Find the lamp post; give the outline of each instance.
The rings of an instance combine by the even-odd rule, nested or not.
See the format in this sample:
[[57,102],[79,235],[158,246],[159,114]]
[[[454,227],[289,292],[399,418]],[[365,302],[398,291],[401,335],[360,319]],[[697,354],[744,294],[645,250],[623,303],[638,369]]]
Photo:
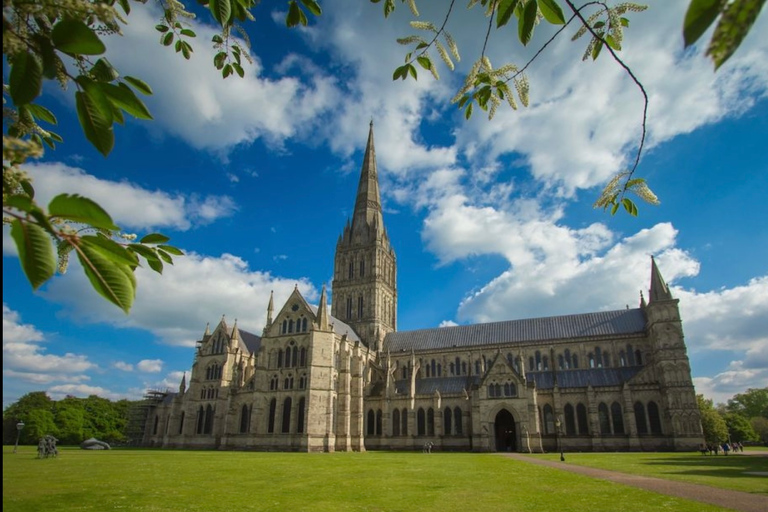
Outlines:
[[560,459],[563,463],[565,460],[562,445],[561,439],[560,439],[562,423],[560,418],[559,415],[556,419],[555,426],[556,424],[556,429],[557,443],[559,448],[560,454]]
[[16,425],[17,431],[17,436],[15,446],[13,452],[14,454],[17,453],[20,434],[25,425],[23,421],[19,421]]

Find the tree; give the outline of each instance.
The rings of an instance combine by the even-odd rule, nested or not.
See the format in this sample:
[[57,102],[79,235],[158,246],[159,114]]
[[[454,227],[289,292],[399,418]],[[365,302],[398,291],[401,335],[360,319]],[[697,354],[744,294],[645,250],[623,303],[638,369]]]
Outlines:
[[30,415],[33,411],[40,410],[51,412],[53,411],[54,403],[45,392],[31,392],[21,397],[18,401],[11,405],[3,411],[3,444],[14,444],[17,434],[17,424],[20,420],[26,424],[22,431],[22,435],[26,436]]
[[759,438],[749,420],[740,414],[732,413],[724,415],[724,419],[728,429],[730,440],[734,442],[747,442],[758,441]]
[[[34,187],[21,166],[29,159],[41,156],[45,145],[53,149],[63,139],[49,128],[58,122],[54,113],[34,101],[40,96],[44,80],[56,80],[63,86],[74,83],[76,111],[85,138],[106,157],[115,145],[114,124],[124,124],[126,115],[147,121],[153,118],[140,96],[153,94],[150,86],[138,77],[122,76],[106,57],[108,49],[100,36],[118,34],[132,13],[130,0],[79,0],[58,4],[40,0],[8,0],[3,9],[3,54],[10,67],[8,84],[4,84],[3,187],[4,223],[10,224],[22,268],[33,289],[39,288],[57,272],[65,272],[70,254],[75,253],[94,290],[128,314],[136,294],[135,269],[143,263],[158,273],[184,252],[169,244],[166,236],[155,232],[139,238],[121,231],[104,208],[89,199],[76,194],[59,194],[46,206],[36,203]],[[642,133],[632,167],[615,175],[593,206],[616,213],[621,206],[632,216],[639,212],[629,193],[655,205],[659,201],[642,178],[635,177],[644,144],[648,97],[640,81],[616,54],[621,50],[624,30],[631,24],[627,13],[645,10],[637,4],[563,0],[568,16],[557,0],[469,0],[469,7],[489,18],[485,44],[454,100],[469,119],[475,106],[493,115],[503,101],[513,109],[528,103],[529,84],[524,72],[568,26],[575,25],[574,41],[587,34],[584,61],[606,53],[624,69],[644,97]],[[765,0],[692,0],[684,24],[686,46],[694,43],[713,22],[718,21],[708,52],[718,68],[736,49],[750,29]],[[234,37],[235,32],[245,36],[241,23],[253,22],[258,0],[197,0],[222,31],[210,41],[217,52],[212,61],[225,79],[235,74],[244,77],[243,60],[250,60],[247,40]],[[429,51],[433,49],[451,70],[460,54],[445,26],[457,0],[449,0],[442,25],[417,20],[410,24],[420,32],[397,41],[414,48],[406,54],[405,63],[394,71],[393,79],[418,78],[417,66],[439,76]],[[539,21],[560,27],[527,64],[494,67],[484,53],[492,29],[516,31],[520,43],[527,46]],[[195,34],[185,20],[192,16],[180,0],[158,0],[164,15],[156,27],[162,45],[171,47],[184,58],[190,59]],[[323,12],[317,0],[289,0],[285,21],[288,28],[308,24],[307,14],[318,16]],[[385,18],[395,10],[396,0],[383,0]],[[414,16],[419,16],[415,0],[400,0],[408,4]]]
[[749,388],[745,393],[736,394],[733,398],[728,400],[726,408],[729,412],[738,414],[748,419],[753,418],[760,417],[768,419],[768,387],[764,388]]
[[699,408],[705,441],[709,444],[718,444],[728,440],[728,428],[724,419],[714,408],[712,400],[705,399],[703,395],[697,395],[697,403]]
[[756,417],[749,420],[752,427],[759,439],[764,445],[768,446],[768,419],[761,417]]

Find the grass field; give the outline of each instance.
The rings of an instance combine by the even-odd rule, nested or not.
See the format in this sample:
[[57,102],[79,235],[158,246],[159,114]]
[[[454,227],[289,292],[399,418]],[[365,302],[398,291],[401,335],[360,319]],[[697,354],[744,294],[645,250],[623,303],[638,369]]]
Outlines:
[[[586,466],[639,475],[662,478],[764,495],[768,497],[768,476],[751,475],[747,473],[768,473],[768,451],[764,451],[766,457],[743,454],[720,455],[715,456],[687,453],[565,453],[566,464]],[[559,452],[542,455],[529,455],[550,460],[559,460]],[[749,452],[760,452],[760,449],[753,449]]]
[[17,454],[12,454],[12,447],[3,447],[3,508],[5,512],[96,511],[118,510],[137,511],[406,511],[521,511],[540,512],[566,510],[598,512],[640,512],[647,511],[704,512],[723,509],[670,497],[583,476],[515,461],[495,454],[401,453],[371,452],[363,453],[313,454],[240,452],[126,450],[92,451],[64,448],[57,459],[37,460],[34,447],[20,447]]

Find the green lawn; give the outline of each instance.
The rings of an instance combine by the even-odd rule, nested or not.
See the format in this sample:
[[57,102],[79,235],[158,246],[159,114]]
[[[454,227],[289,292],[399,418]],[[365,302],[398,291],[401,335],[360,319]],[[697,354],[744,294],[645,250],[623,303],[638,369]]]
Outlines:
[[495,454],[403,453],[374,452],[360,453],[314,454],[201,451],[165,451],[133,450],[88,451],[64,448],[57,459],[37,460],[35,447],[21,447],[18,454],[12,454],[12,447],[3,447],[3,507],[5,512],[126,510],[133,511],[239,511],[260,510],[283,511],[419,511],[424,510],[472,512],[476,510],[541,512],[566,510],[620,512],[666,511],[687,512],[713,511],[722,509],[570,473],[516,461]]
[[[743,454],[736,454],[712,456],[688,453],[668,453],[565,453],[566,463],[592,467],[633,474],[676,480],[722,488],[760,494],[768,496],[768,476],[749,475],[750,472],[768,472],[768,456],[759,456]],[[550,460],[559,460],[559,454],[551,453],[542,455],[529,455]],[[748,451],[762,453],[767,451],[756,448]]]

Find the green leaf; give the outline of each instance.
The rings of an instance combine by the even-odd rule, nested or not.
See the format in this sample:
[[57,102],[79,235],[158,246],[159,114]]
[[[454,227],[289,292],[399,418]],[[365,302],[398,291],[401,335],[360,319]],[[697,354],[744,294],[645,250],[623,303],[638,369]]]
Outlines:
[[386,0],[384,6],[384,12],[385,18],[389,18],[388,17],[395,9],[395,5],[394,0]]
[[169,29],[170,28],[166,25],[162,24],[159,24],[155,26],[155,29],[160,32],[163,33],[167,32]]
[[158,260],[158,256],[156,252],[153,248],[144,245],[138,244],[128,244],[127,249],[144,257],[148,261]]
[[223,44],[223,40],[221,36],[218,34],[217,34],[212,37],[212,42],[218,44]]
[[227,24],[230,18],[231,12],[231,7],[230,0],[209,0],[209,9],[216,20],[223,26]]
[[614,201],[611,211],[611,215],[615,215],[617,212],[619,207],[619,203],[615,202]]
[[746,36],[760,12],[765,0],[734,0],[728,4],[714,31],[706,54],[712,58],[716,70],[731,57]]
[[106,256],[97,248],[87,243],[76,245],[77,255],[86,275],[94,289],[106,299],[119,307],[127,314],[132,306],[135,296],[136,281],[130,266],[118,263]]
[[622,204],[627,212],[631,215],[633,216],[637,216],[638,212],[638,210],[635,204],[632,200],[628,198],[624,198],[623,200],[622,198]]
[[30,103],[25,105],[32,115],[38,119],[46,122],[50,124],[57,125],[57,120],[55,116],[51,111],[44,107],[40,105]]
[[417,80],[417,72],[416,68],[412,64],[408,64],[407,66],[407,70],[410,75],[416,80]]
[[499,4],[497,8],[497,12],[496,16],[497,22],[497,29],[507,24],[511,18],[520,0],[502,0]]
[[117,0],[119,4],[122,8],[126,15],[129,15],[131,10],[130,5],[128,0]]
[[56,217],[92,226],[98,229],[104,229],[112,231],[119,231],[119,227],[115,225],[109,214],[98,204],[90,199],[76,194],[60,194],[52,199],[48,206],[49,216]]
[[539,0],[539,9],[544,17],[549,23],[557,25],[565,24],[565,17],[563,12],[556,0]]
[[233,67],[239,76],[242,78],[244,77],[244,70],[241,65],[237,63],[232,63]]
[[86,235],[80,238],[80,243],[90,246],[97,251],[103,256],[109,259],[115,263],[126,265],[134,269],[139,263],[137,256],[132,252],[127,250],[123,246],[112,240],[103,236]]
[[171,254],[179,256],[183,256],[184,252],[174,246],[164,245],[160,244],[162,245],[158,245],[158,249],[161,249]]
[[40,34],[36,34],[33,38],[39,49],[38,54],[42,61],[42,72],[43,76],[49,79],[55,79],[58,71],[61,60],[56,53],[51,43],[50,39]]
[[152,260],[148,259],[147,262],[150,268],[159,274],[162,274],[163,268],[163,264],[161,260],[160,259]]
[[527,45],[532,36],[538,11],[538,5],[537,0],[528,0],[524,7],[523,14],[518,21],[518,33],[519,39],[523,45]]
[[29,212],[37,207],[33,201],[31,196],[27,195],[11,195],[4,199],[3,204],[3,208],[12,208],[24,212]]
[[473,107],[473,103],[469,103],[469,104],[466,109],[465,114],[465,119],[468,120],[469,120],[472,114]]
[[31,53],[24,52],[16,55],[14,59],[9,78],[9,84],[10,94],[15,105],[22,105],[30,103],[41,93],[43,72],[41,63],[35,55]]
[[420,56],[418,57],[417,58],[417,62],[426,70],[430,70],[432,66],[432,64],[429,58],[425,56]]
[[152,90],[148,84],[141,80],[137,78],[129,76],[124,76],[123,80],[131,85],[140,92],[145,95],[151,95],[153,94]]
[[159,233],[153,233],[146,235],[139,240],[139,244],[161,244],[166,242],[170,240],[170,238],[166,236]]
[[111,82],[119,77],[119,73],[117,71],[106,58],[99,58],[90,71],[91,75],[98,81],[105,82]]
[[609,47],[617,51],[621,51],[621,46],[611,34],[609,34],[604,38]]
[[162,250],[158,249],[158,253],[161,259],[162,260],[167,263],[173,265],[173,260],[171,256],[166,252]]
[[691,0],[685,16],[683,27],[684,45],[687,47],[695,43],[721,13],[727,0]]
[[22,268],[29,282],[35,290],[54,275],[56,268],[56,261],[50,236],[44,229],[34,223],[15,219],[11,224],[11,235],[15,242]]
[[[597,40],[594,45],[592,49],[592,55],[593,60],[596,60],[599,55],[601,50],[602,50],[603,44],[602,40]],[[602,34],[598,34],[601,36],[602,38]]]
[[34,188],[29,180],[25,179],[20,182],[20,186],[21,186],[23,190],[30,199],[34,199],[35,195],[35,191]]
[[315,16],[319,16],[322,14],[322,10],[319,4],[314,0],[301,0],[302,4]]
[[74,80],[83,90],[88,97],[92,100],[94,104],[99,110],[104,119],[111,125],[113,121],[113,106],[111,102],[104,92],[105,86],[109,85],[102,82],[96,82],[83,75],[80,75]]
[[119,107],[135,117],[142,119],[152,119],[152,115],[144,104],[133,92],[130,87],[120,82],[118,85],[110,84],[103,84],[102,89],[113,104]]
[[180,32],[180,34],[185,36],[188,37],[192,37],[192,38],[196,37],[196,33],[190,29],[182,29]]
[[100,55],[106,51],[106,47],[93,30],[80,20],[72,19],[64,19],[55,25],[51,33],[51,39],[56,49],[70,55]]
[[114,133],[112,127],[112,123],[107,121],[103,116],[91,98],[83,92],[79,91],[75,92],[76,100],[76,107],[80,123],[86,137],[105,157],[111,152],[114,145]]
[[161,37],[161,43],[165,46],[169,46],[173,43],[174,37],[174,36],[173,32],[168,32],[168,33]]

